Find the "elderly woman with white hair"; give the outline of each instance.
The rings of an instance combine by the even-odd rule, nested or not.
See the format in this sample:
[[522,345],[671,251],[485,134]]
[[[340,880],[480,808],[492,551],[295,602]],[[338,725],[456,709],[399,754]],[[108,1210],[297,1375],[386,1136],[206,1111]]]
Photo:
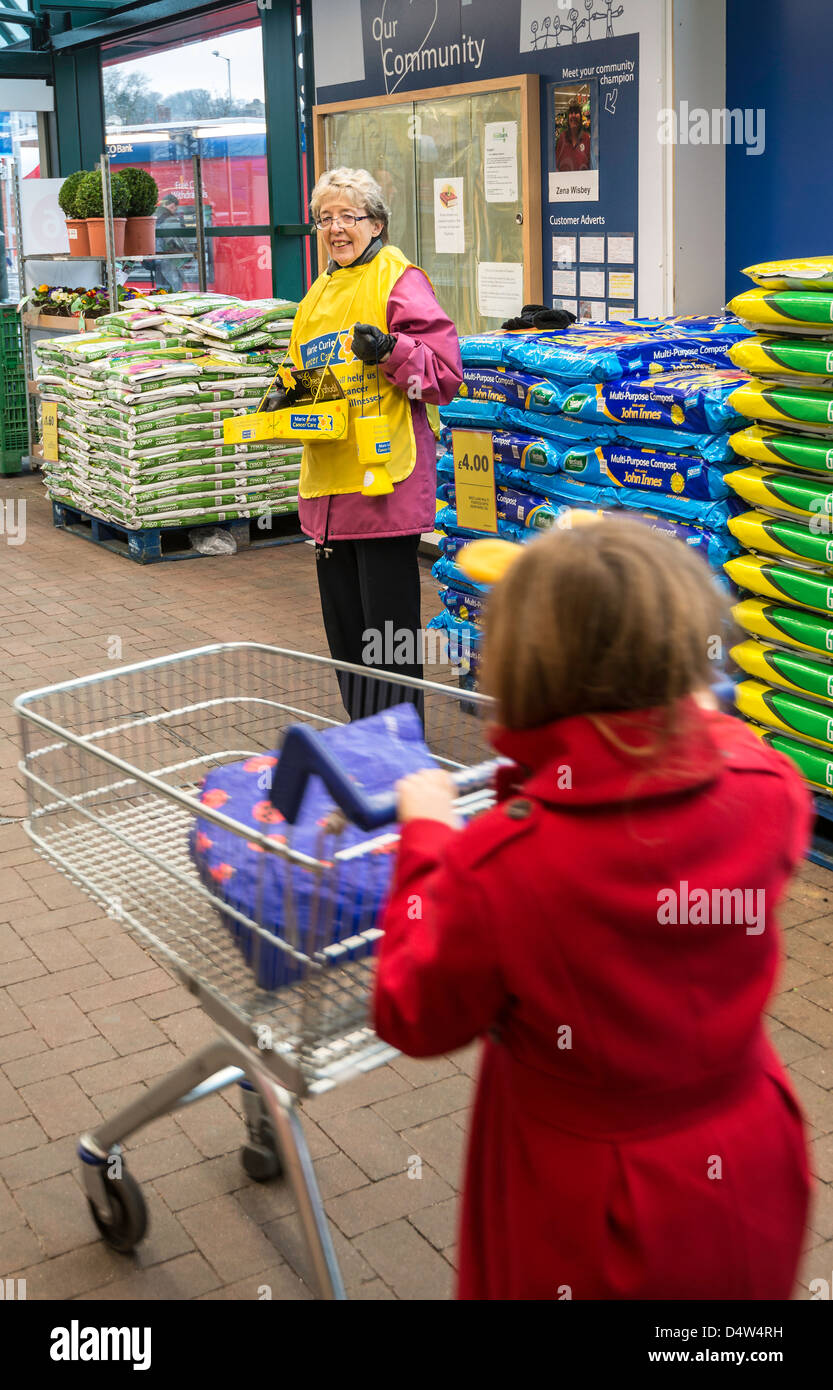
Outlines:
[[[402,675],[422,677],[420,583],[417,550],[421,534],[434,530],[436,444],[425,406],[449,403],[463,379],[457,330],[438,304],[427,276],[388,240],[389,209],[378,184],[367,171],[341,167],[322,174],[312,193],[311,212],[330,260],[300,304],[292,332],[290,355],[295,367],[331,367],[349,401],[349,428],[345,439],[305,445],[300,484],[299,511],[302,529],[316,542],[317,573],[323,618],[331,656],[357,665],[372,664],[372,636],[378,633],[384,659],[378,665]],[[385,415],[390,432],[390,450],[385,459],[393,490],[380,496],[363,493],[366,471],[359,457],[355,424],[360,415]],[[378,682],[341,678],[342,699],[353,718],[404,698],[404,692]]]

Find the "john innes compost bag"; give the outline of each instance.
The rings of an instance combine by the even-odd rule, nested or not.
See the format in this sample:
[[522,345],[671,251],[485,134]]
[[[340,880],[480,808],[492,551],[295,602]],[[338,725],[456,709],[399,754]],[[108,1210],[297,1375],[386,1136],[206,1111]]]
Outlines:
[[653,375],[630,377],[606,383],[591,383],[562,389],[558,396],[559,407],[569,417],[630,425],[655,425],[706,433],[718,433],[739,424],[743,417],[728,403],[731,392],[748,379],[742,370],[698,370],[662,372]]

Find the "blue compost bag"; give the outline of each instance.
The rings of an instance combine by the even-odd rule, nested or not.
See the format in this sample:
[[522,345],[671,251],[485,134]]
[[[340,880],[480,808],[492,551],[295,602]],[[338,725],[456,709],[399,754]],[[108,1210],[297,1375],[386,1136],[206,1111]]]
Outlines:
[[459,339],[462,362],[464,366],[489,365],[501,365],[504,360],[504,349],[510,335],[499,332],[465,336]]
[[[449,536],[471,539],[486,537],[494,538],[495,533],[461,526],[458,522],[455,507],[449,503],[438,510],[435,517],[435,528]],[[502,538],[513,541],[521,541],[536,533],[527,530],[523,525],[499,518],[497,534]]]
[[[453,587],[457,591],[485,599],[492,586],[479,583],[471,579],[455,562],[454,557],[467,542],[463,538],[442,536],[440,544],[441,556],[434,564],[431,573],[440,585]],[[458,546],[448,554],[445,550],[444,544]]]
[[517,409],[532,410],[547,414],[557,412],[560,408],[558,404],[558,388],[553,384],[531,374],[502,367],[478,366],[465,366],[462,383],[457,394],[457,399],[489,402],[512,406]]
[[713,569],[720,572],[725,561],[740,553],[740,545],[729,533],[719,534],[704,528],[662,517],[654,513],[653,512],[634,513],[635,519],[646,524],[659,533],[681,541],[703,555]]
[[440,420],[444,426],[480,430],[488,430],[500,427],[502,406],[500,402],[475,401],[456,395],[449,404],[439,407]]
[[731,497],[724,500],[704,501],[658,492],[647,497],[643,490],[637,489],[619,488],[614,494],[619,505],[630,510],[643,511],[647,508],[661,516],[689,523],[722,535],[727,532],[729,519],[744,509],[745,504]]
[[[391,874],[390,846],[342,864],[337,874],[321,876],[262,850],[227,829],[197,817],[190,838],[190,850],[201,877],[216,897],[269,929],[280,940],[308,955],[334,942],[342,942],[369,926],[385,901]],[[272,752],[210,770],[204,781],[199,800],[247,827],[286,843],[291,849],[319,858],[321,854],[321,826],[336,805],[318,777],[310,777],[295,826],[289,827],[272,806],[264,785],[269,785],[279,754]],[[388,791],[402,775],[436,765],[424,742],[422,723],[414,704],[404,703],[362,720],[326,729],[321,736],[350,776],[370,793]],[[290,953],[229,916],[223,918],[262,989],[276,990],[299,979],[303,971]],[[348,824],[335,847],[343,850],[395,829],[394,823],[370,834]],[[359,937],[351,945],[351,959],[370,954],[373,945]],[[323,923],[327,923],[327,941],[314,936]]]
[[607,381],[647,371],[652,367],[658,371],[672,367],[695,355],[695,340],[689,335],[619,330],[596,326],[583,331],[565,330],[557,339],[535,334],[504,347],[504,361],[509,365],[528,372],[571,381]]
[[617,444],[601,446],[574,446],[562,452],[561,463],[564,474],[593,484],[643,488],[651,492],[662,492],[700,500],[715,500],[728,497],[730,490],[721,469],[712,467],[696,454],[669,453],[654,449]]
[[439,596],[446,610],[457,618],[477,624],[482,623],[487,601],[485,597],[465,591],[459,591],[451,587],[447,587],[439,590]]
[[448,405],[438,408],[442,425],[448,428],[468,428],[474,430],[495,430],[522,433],[568,443],[578,439],[591,439],[599,442],[616,439],[616,427],[600,423],[571,419],[562,414],[545,414],[535,411],[513,407],[499,402],[471,401],[458,395]]
[[[575,440],[583,439],[597,442],[614,441],[617,435],[617,427],[611,424],[570,418],[563,414],[544,414],[530,410],[522,410],[509,406],[501,406],[500,410],[500,422],[506,430],[514,432],[527,432],[560,442],[568,443]],[[441,418],[446,419],[441,409]]]
[[744,374],[734,370],[672,371],[626,378],[611,382],[574,385],[559,391],[558,406],[569,417],[628,426],[662,426],[682,432],[714,435],[743,427],[745,420],[728,404],[732,391],[749,379]]

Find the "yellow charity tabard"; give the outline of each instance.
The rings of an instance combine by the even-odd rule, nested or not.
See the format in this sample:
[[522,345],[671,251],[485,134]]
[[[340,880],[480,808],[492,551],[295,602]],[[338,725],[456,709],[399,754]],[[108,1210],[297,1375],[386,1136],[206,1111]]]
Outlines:
[[300,489],[302,499],[361,492],[366,468],[359,461],[354,420],[362,415],[387,415],[392,448],[386,464],[394,484],[408,478],[416,462],[416,444],[407,394],[389,384],[382,368],[364,364],[344,345],[355,323],[370,323],[387,332],[387,304],[390,292],[405,270],[413,265],[396,247],[384,246],[372,260],[361,266],[339,268],[331,275],[320,275],[300,305],[294,321],[289,352],[295,366],[311,368],[329,366],[339,380],[350,407],[348,431],[344,440],[304,444]]

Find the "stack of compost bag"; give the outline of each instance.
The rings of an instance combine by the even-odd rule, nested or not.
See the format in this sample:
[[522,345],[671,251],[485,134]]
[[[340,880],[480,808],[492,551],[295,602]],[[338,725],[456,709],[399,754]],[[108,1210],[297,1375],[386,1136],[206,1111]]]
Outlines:
[[733,612],[738,624],[749,636],[730,653],[744,675],[736,688],[736,705],[761,738],[790,757],[813,786],[829,793],[833,787],[833,425],[833,256],[759,264],[744,271],[758,287],[737,296],[729,305],[756,334],[730,350],[733,361],[754,378],[732,395],[731,403],[750,423],[731,440],[742,467],[727,473],[727,482],[747,508],[729,522],[744,550],[724,566],[743,593]]
[[440,558],[434,568],[444,610],[428,625],[447,632],[453,660],[456,640],[463,639],[474,657],[465,684],[474,685],[481,620],[488,589],[468,581],[454,560],[465,541],[485,533],[462,527],[456,512],[452,432],[465,429],[490,433],[494,453],[499,535],[518,543],[555,524],[560,514],[575,507],[605,514],[622,510],[701,551],[717,573],[740,548],[727,529],[734,508],[724,474],[736,463],[728,439],[742,419],[727,403],[732,392],[749,379],[729,361],[728,349],[748,332],[734,319],[726,318],[578,325],[558,332],[487,334],[461,340],[465,379],[455,400],[441,411],[445,452],[439,460],[437,530],[442,533]]
[[58,460],[45,462],[44,471],[49,497],[132,530],[232,520],[243,517],[296,511],[301,450],[272,440],[231,447],[223,444],[223,421],[227,416],[254,412],[268,388],[287,346],[296,304],[282,300],[243,302],[221,296],[184,293],[147,297],[99,320],[97,331],[38,342],[40,397],[58,404]]

